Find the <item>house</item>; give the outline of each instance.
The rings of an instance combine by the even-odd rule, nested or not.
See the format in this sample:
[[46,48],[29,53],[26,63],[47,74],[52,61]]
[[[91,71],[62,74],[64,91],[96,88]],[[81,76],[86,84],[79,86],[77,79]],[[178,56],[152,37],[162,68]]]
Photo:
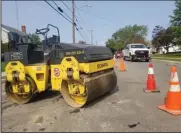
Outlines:
[[2,43],[9,43],[10,39],[11,40],[17,43],[27,43],[32,41],[30,39],[26,33],[26,27],[24,26],[20,27],[22,28],[22,31],[16,29],[12,27],[4,25],[4,24],[1,25],[2,37]]
[[2,34],[2,38],[1,39],[2,43],[8,43],[8,34],[6,33],[10,32],[3,27],[1,27]]
[[12,50],[12,48],[16,48],[17,47],[16,43],[30,43],[31,41],[31,40],[28,35],[27,33],[26,35],[26,28],[27,27],[23,26],[21,28],[22,31],[16,29],[9,26],[8,26],[1,24],[1,34],[2,32],[1,36],[2,34],[1,43],[1,59],[3,62],[4,58],[4,53],[9,51],[10,47]]
[[[171,43],[168,50],[168,52],[181,52],[181,47],[177,46],[173,46]],[[158,54],[162,54],[167,53],[167,50],[162,46],[163,47],[159,47],[158,50]]]

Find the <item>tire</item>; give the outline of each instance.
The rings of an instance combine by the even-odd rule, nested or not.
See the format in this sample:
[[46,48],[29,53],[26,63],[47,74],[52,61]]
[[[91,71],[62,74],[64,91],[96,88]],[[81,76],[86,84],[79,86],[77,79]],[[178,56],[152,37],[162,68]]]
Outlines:
[[124,55],[123,59],[126,61],[126,59]]
[[144,60],[147,62],[149,62],[149,59]]
[[133,62],[134,61],[132,56],[130,54],[130,61]]
[[132,57],[131,53],[129,53],[129,59],[132,63],[133,61],[133,55]]

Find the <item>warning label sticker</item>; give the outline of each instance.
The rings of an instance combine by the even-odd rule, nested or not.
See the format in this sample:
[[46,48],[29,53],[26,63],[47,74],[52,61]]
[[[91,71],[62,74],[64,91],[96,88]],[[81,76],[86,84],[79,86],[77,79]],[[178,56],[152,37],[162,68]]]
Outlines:
[[54,74],[57,78],[60,74],[60,72],[58,68],[55,68],[54,70]]

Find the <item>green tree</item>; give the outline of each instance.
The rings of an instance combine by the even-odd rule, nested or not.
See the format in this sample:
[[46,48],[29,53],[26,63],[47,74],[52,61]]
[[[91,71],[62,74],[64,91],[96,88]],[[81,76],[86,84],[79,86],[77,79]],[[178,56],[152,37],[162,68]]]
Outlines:
[[153,32],[152,39],[153,37],[152,42],[153,46],[158,49],[159,47],[163,47],[165,48],[167,52],[169,52],[169,48],[171,45],[175,45],[173,41],[174,41],[174,36],[173,31],[171,27],[169,27],[166,29],[161,26],[155,26],[155,29],[154,27],[152,34]]
[[165,48],[168,53],[169,51],[169,47],[170,47],[175,45],[173,41],[174,37],[173,35],[173,31],[171,27],[168,27],[163,33],[162,37],[162,41],[164,45],[164,49]]
[[142,25],[138,25],[134,24],[136,25],[131,26],[133,25],[128,25],[124,27],[119,29],[119,30],[114,33],[113,34],[111,39],[110,39],[106,42],[106,46],[114,50],[120,49],[124,47],[126,44],[131,43],[140,43],[147,44],[147,40],[146,42],[145,38],[147,35],[148,30],[147,26]]
[[40,45],[38,44],[41,44],[40,39],[41,38],[37,35],[35,34],[31,34],[31,33],[27,35],[31,38],[32,42],[32,43]]
[[147,36],[148,29],[147,26],[141,25],[136,25],[136,24],[132,26],[131,25],[125,26],[126,27],[120,29],[117,31],[112,35],[113,39],[117,40],[121,42],[121,44],[125,45],[129,43],[143,43],[145,39],[145,36]]
[[158,52],[159,47],[160,47],[164,44],[161,43],[161,39],[160,38],[164,30],[165,32],[165,29],[161,26],[157,25],[157,27],[156,25],[152,32],[152,44],[157,50]]
[[77,43],[82,44],[86,44],[86,42],[85,41],[81,41],[81,40]]
[[113,53],[116,51],[116,46],[115,48],[116,42],[112,39],[108,39],[108,41],[106,41],[105,45],[106,43],[106,47],[110,48]]
[[173,10],[173,15],[170,16],[170,20],[173,33],[175,37],[175,40],[174,38],[176,45],[181,45],[181,2],[180,0],[176,0],[175,2],[175,6],[176,8],[177,9]]
[[123,48],[123,44],[120,43],[122,42],[116,41],[113,39],[108,39],[107,43],[106,41],[106,46],[110,48],[111,49],[113,53],[117,50]]

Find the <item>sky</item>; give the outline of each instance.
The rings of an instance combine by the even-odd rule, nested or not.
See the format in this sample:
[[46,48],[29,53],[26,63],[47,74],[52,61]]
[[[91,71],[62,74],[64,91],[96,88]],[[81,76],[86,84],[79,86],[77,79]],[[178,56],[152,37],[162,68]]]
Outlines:
[[[75,9],[75,14],[78,22],[76,22],[78,26],[82,27],[84,38],[81,37],[78,31],[75,32],[76,38],[76,42],[86,39],[87,43],[91,43],[91,34],[90,30],[92,30],[93,42],[95,44],[104,45],[106,40],[110,38],[114,32],[123,27],[127,25],[135,25],[133,24],[142,25],[148,25],[148,32],[147,39],[150,40],[152,39],[152,30],[156,25],[160,25],[164,27],[169,27],[169,15],[172,15],[175,8],[174,1],[75,1],[76,8]],[[16,1],[2,1],[2,23],[5,25],[20,29],[21,25],[26,25],[26,29],[27,33],[35,33],[36,29],[46,28],[47,24],[52,24],[58,27],[60,32],[60,38],[61,42],[72,43],[72,24],[66,20],[55,11],[44,1],[17,1],[18,13],[18,20],[17,22],[16,5]],[[61,7],[68,16],[72,18],[72,14],[61,1],[55,1],[59,7]],[[72,1],[64,1],[69,8],[72,8]],[[56,31],[52,28],[48,35],[56,34]],[[49,0],[52,5],[55,6],[53,2]],[[40,35],[41,39],[44,37]]]

